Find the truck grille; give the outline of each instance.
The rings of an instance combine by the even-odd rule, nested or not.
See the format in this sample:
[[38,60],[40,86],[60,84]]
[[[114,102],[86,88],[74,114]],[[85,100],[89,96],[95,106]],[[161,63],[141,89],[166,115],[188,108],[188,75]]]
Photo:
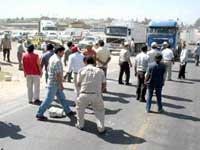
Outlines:
[[124,42],[124,39],[114,38],[107,38],[106,41],[106,43],[120,43]]

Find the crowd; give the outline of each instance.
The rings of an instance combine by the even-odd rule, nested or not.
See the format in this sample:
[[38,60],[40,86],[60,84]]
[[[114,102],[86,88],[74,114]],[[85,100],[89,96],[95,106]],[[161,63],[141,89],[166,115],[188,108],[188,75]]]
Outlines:
[[[94,110],[97,121],[97,128],[99,133],[105,133],[104,122],[104,105],[102,95],[103,92],[107,92],[106,82],[107,68],[111,58],[110,51],[105,46],[103,40],[99,40],[95,45],[88,43],[84,50],[79,50],[71,41],[67,43],[67,48],[61,45],[51,41],[46,41],[47,45],[43,46],[46,51],[40,56],[34,52],[35,47],[31,44],[24,48],[23,41],[19,40],[17,48],[17,56],[19,63],[19,70],[23,70],[24,74],[26,78],[27,86],[28,103],[33,104],[40,105],[36,115],[36,119],[44,121],[48,119],[44,114],[45,112],[50,106],[55,96],[56,96],[63,108],[66,115],[70,117],[76,114],[77,118],[77,122],[76,127],[80,129],[84,129],[84,114],[85,110],[89,105]],[[160,51],[157,42],[152,42],[149,52],[147,46],[143,46],[140,53],[134,58],[134,71],[137,82],[136,99],[142,102],[146,102],[146,111],[148,114],[151,110],[151,103],[154,90],[157,98],[158,112],[163,112],[164,110],[162,104],[162,89],[166,81],[172,81],[172,67],[174,63],[174,54],[168,43],[164,42]],[[121,47],[119,58],[119,64],[120,68],[118,82],[120,85],[125,84],[127,86],[131,85],[130,81],[130,69],[132,66],[130,50],[131,46],[128,42],[124,42]],[[65,79],[70,83],[73,78],[76,95],[75,103],[76,107],[76,112],[72,111],[67,103],[65,95],[63,91],[64,87],[63,83]],[[185,79],[185,71],[188,60],[188,50],[186,49],[186,45],[184,42],[180,57],[180,71],[179,69],[178,79]],[[7,55],[7,61],[10,62],[11,41],[5,36],[1,43],[1,48],[3,48],[3,56],[4,62]],[[45,75],[45,79],[47,91],[44,100],[40,102],[40,79],[43,74]],[[199,66],[200,44],[198,42],[194,52],[195,58],[195,64]],[[66,74],[64,74],[63,67],[66,66]],[[126,76],[124,84],[123,78],[124,72]],[[64,60],[62,63],[62,58],[64,56]]]

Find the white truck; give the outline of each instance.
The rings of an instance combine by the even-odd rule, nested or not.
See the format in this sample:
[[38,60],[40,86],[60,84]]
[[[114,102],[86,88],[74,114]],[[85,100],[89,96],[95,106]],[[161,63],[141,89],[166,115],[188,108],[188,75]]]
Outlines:
[[[134,39],[135,47],[135,52],[138,52],[141,47],[146,43],[146,26],[142,24],[133,22],[125,22],[121,21],[123,22],[114,22],[110,25],[105,28],[105,35],[104,40],[106,44],[107,47],[112,51],[119,51],[120,49],[121,44],[125,41],[131,43],[131,40]],[[132,48],[131,54],[133,55],[133,50]]]
[[57,27],[55,22],[51,20],[40,20],[39,25],[39,33],[41,33],[45,35],[48,40],[52,40],[57,39]]

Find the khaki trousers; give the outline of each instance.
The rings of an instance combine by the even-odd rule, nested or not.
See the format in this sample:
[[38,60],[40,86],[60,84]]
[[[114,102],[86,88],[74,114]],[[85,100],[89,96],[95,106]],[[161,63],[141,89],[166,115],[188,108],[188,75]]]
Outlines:
[[172,72],[172,61],[164,61],[164,63],[166,66],[165,79],[166,79],[168,73],[168,80],[171,80]]
[[[40,95],[40,76],[38,75],[28,75],[26,76],[27,84],[27,90],[29,103],[30,102],[33,100],[37,100],[38,99],[39,101]],[[33,89],[34,86],[34,91]]]
[[74,73],[74,80],[73,78],[75,89],[76,95],[78,98],[80,89],[78,86],[77,79],[78,74]]
[[84,117],[85,109],[90,103],[92,107],[93,108],[96,118],[96,122],[98,131],[100,132],[104,131],[104,120],[105,114],[104,105],[103,101],[102,96],[101,94],[88,94],[80,93],[79,97],[78,97],[76,102],[77,114],[77,125],[79,128],[83,128],[84,126]]

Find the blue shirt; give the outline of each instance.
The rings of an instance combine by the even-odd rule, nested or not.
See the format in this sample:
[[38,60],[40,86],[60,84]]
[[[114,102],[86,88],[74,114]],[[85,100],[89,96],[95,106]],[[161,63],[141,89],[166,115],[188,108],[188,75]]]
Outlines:
[[148,79],[147,83],[149,86],[158,87],[162,87],[164,83],[164,76],[166,69],[165,65],[162,63],[156,64],[158,63],[154,62],[150,64],[147,70],[147,76],[150,76],[149,81]]
[[47,51],[42,55],[41,60],[41,67],[42,69],[44,65],[45,66],[45,70],[47,73],[47,70],[49,62],[50,57],[54,54],[54,51],[52,50],[48,50],[50,51]]

